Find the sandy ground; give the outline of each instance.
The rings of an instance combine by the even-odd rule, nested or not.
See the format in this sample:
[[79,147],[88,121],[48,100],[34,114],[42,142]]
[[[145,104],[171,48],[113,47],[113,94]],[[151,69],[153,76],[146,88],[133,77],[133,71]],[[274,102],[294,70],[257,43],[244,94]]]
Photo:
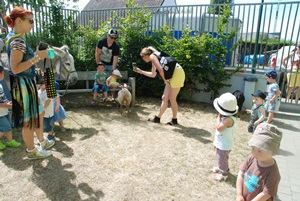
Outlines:
[[220,183],[213,180],[210,170],[216,163],[215,152],[212,143],[214,135],[216,112],[212,106],[207,104],[179,102],[180,110],[178,116],[179,126],[169,126],[164,124],[171,119],[171,110],[168,109],[161,120],[161,124],[153,124],[146,119],[157,114],[160,104],[160,99],[144,98],[138,97],[136,106],[132,108],[129,114],[121,116],[117,107],[110,103],[100,103],[94,106],[90,105],[92,93],[82,93],[80,94],[68,94],[62,98],[62,104],[66,108],[68,117],[65,121],[66,132],[61,133],[57,125],[54,129],[56,133],[56,145],[52,148],[53,156],[42,160],[30,161],[26,160],[25,147],[19,129],[14,129],[15,138],[23,143],[20,148],[8,148],[0,153],[0,184],[1,200],[124,200],[221,200],[235,200],[235,183],[239,165],[250,152],[247,142],[251,135],[246,130],[249,116],[242,114],[238,120],[235,135],[235,146],[230,155],[230,167],[231,173],[227,182]]

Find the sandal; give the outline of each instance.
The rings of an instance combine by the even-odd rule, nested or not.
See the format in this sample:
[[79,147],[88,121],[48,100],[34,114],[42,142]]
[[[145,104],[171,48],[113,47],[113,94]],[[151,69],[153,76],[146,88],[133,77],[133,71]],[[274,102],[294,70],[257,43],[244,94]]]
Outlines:
[[226,181],[228,177],[228,175],[225,175],[219,174],[217,175],[213,178],[217,181],[221,182],[222,181]]
[[178,124],[177,119],[177,118],[174,119],[173,117],[172,120],[166,123],[166,125],[177,125]]
[[156,116],[152,119],[150,118],[149,117],[148,121],[156,123],[160,123],[160,118]]
[[211,170],[211,172],[216,173],[220,173],[222,171],[217,167],[213,167]]

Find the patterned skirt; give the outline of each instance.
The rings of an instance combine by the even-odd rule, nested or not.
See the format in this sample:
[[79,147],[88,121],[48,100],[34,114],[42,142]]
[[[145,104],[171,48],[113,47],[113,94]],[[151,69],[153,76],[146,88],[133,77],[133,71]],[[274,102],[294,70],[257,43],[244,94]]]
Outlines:
[[10,78],[12,98],[13,105],[12,114],[12,120],[15,127],[31,127],[29,128],[39,127],[39,109],[37,89],[35,83],[33,79],[17,77],[12,75],[11,74]]

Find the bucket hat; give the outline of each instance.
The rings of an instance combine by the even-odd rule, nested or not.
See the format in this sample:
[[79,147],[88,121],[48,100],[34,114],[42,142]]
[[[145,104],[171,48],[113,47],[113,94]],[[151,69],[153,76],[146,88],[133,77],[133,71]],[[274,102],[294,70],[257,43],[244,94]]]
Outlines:
[[260,90],[257,90],[254,94],[250,94],[255,97],[259,97],[263,99],[264,101],[266,97],[266,95],[264,94],[265,93]]
[[237,101],[236,97],[232,94],[228,92],[223,94],[218,98],[215,99],[213,103],[216,110],[221,114],[225,116],[231,116],[237,113],[238,112],[238,108]]
[[253,146],[257,148],[261,149],[265,151],[270,152],[273,154],[278,154],[280,150],[280,144],[282,137],[282,132],[274,125],[266,123],[262,123],[258,125],[253,134],[251,138],[248,143],[250,145],[248,146]]
[[115,69],[116,70],[113,70],[112,74],[115,75],[120,76],[118,77],[122,77],[122,76],[119,70]]

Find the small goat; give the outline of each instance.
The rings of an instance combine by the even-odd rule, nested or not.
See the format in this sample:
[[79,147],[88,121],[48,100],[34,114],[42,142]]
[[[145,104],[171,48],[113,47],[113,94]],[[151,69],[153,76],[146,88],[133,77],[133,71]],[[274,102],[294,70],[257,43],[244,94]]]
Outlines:
[[122,116],[123,112],[123,106],[126,106],[127,110],[127,114],[129,113],[129,109],[131,102],[132,99],[130,91],[128,89],[127,84],[125,84],[121,87],[123,88],[118,92],[118,97],[117,99],[120,106],[120,112]]

